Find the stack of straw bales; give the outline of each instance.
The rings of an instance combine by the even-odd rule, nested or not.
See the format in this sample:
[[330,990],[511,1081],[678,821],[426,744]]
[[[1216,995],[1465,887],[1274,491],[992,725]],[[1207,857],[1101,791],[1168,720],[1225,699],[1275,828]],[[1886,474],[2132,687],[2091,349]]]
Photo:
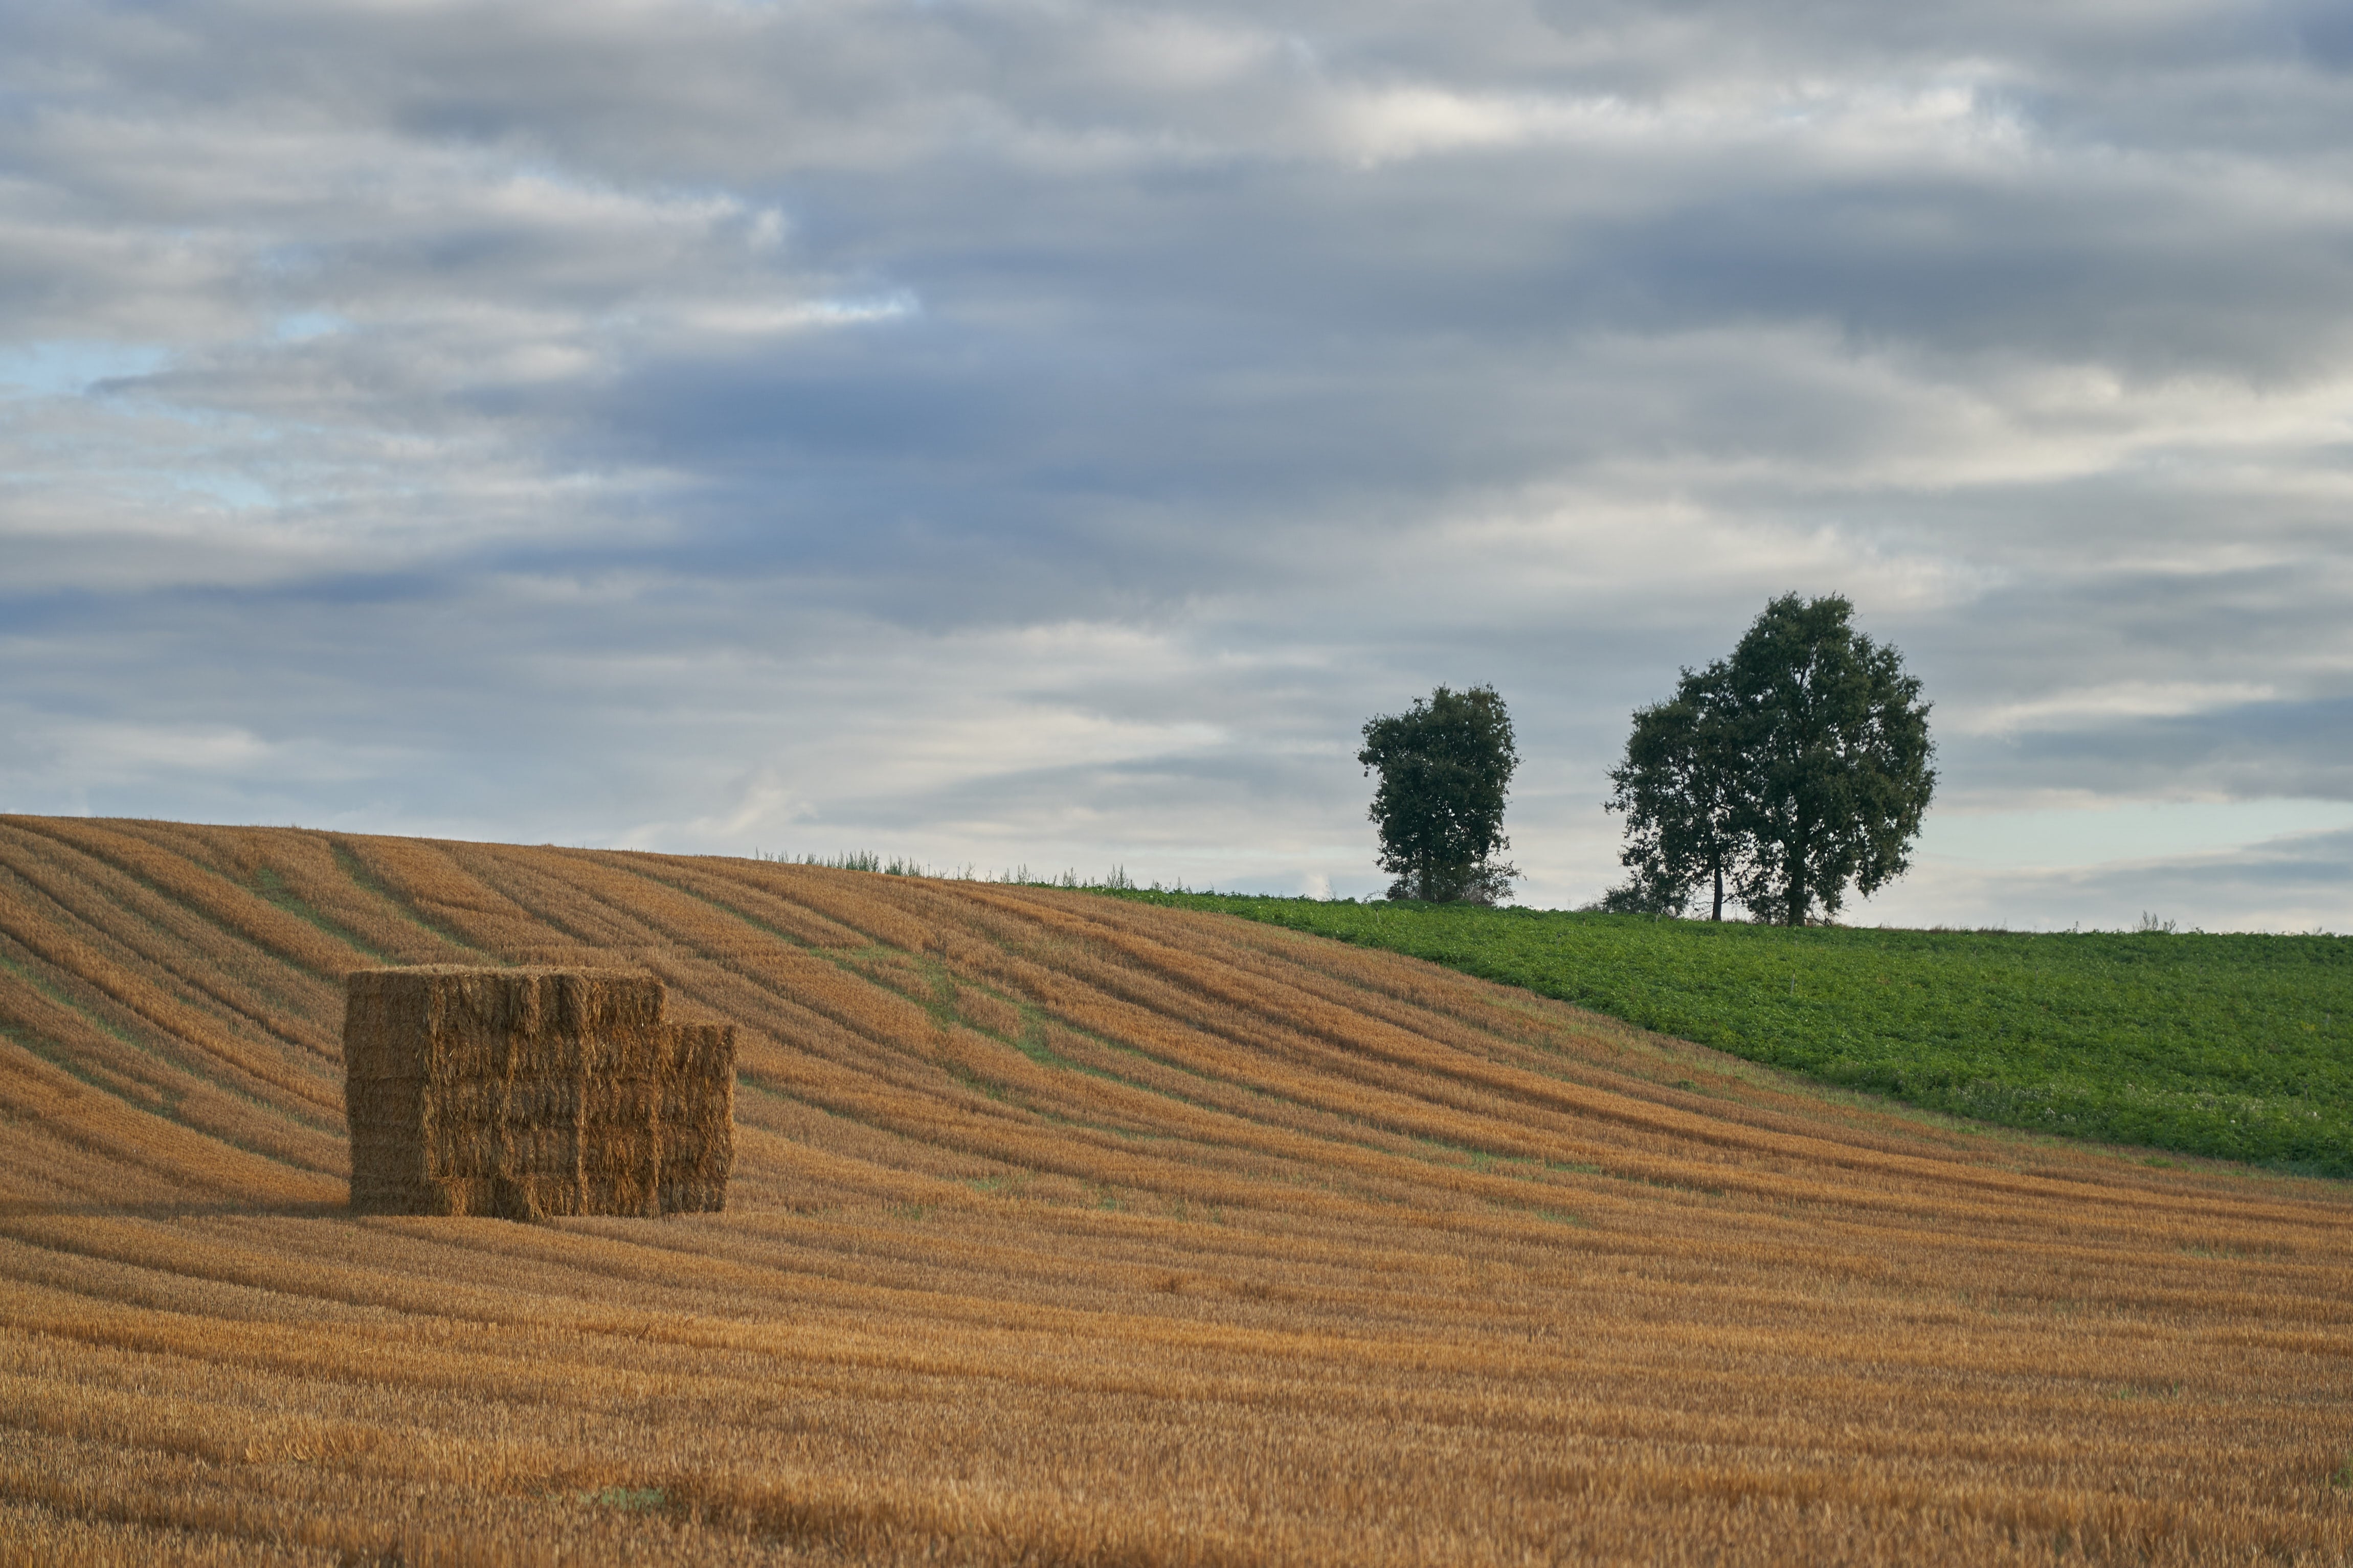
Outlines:
[[356,972],[349,975],[345,1027],[346,1100],[352,1143],[351,1207],[361,1214],[489,1215],[522,1220],[568,1215],[640,1215],[722,1210],[733,1162],[734,1026],[663,1023],[664,986],[651,976],[610,971],[438,965]]

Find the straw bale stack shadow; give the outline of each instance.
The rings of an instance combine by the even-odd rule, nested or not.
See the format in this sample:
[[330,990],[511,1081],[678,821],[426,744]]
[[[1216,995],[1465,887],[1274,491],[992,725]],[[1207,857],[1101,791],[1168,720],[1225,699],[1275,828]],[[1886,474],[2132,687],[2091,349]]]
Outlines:
[[351,1206],[353,1213],[494,1216],[528,1220],[566,1215],[645,1216],[723,1210],[733,1160],[734,1026],[664,1023],[664,985],[651,975],[582,968],[432,966],[355,971],[348,977],[344,1041],[352,1162]]

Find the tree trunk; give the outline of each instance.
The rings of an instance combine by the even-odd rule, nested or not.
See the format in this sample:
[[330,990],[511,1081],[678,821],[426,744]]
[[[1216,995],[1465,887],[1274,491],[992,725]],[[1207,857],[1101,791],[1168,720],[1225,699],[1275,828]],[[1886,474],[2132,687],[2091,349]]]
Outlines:
[[1791,927],[1803,927],[1810,898],[1806,883],[1808,838],[1805,822],[1800,818],[1793,834],[1788,859],[1788,892],[1785,923]]
[[1721,859],[1719,857],[1714,864],[1714,899],[1711,918],[1711,921],[1721,922],[1724,901],[1724,872]]

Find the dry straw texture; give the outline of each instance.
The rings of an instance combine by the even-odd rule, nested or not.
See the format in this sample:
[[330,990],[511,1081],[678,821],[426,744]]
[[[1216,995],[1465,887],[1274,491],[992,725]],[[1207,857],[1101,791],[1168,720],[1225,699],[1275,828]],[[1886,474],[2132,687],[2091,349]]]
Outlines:
[[[1407,960],[1252,925],[1060,893],[732,861],[140,823],[0,818],[0,1562],[278,1563],[2344,1563],[2351,1560],[2353,1207],[2344,1186],[2124,1157],[1905,1116]],[[725,1213],[543,1224],[352,1215],[343,1109],[344,984],[352,970],[432,964],[594,966],[656,974],[680,1016],[739,1030],[736,1161]]]
[[665,1024],[663,984],[650,975],[611,971],[427,965],[357,971],[347,976],[344,1044],[346,1110],[351,1137],[351,1206],[356,1213],[545,1218],[567,1215],[645,1216],[723,1210],[733,1154],[733,1026]]

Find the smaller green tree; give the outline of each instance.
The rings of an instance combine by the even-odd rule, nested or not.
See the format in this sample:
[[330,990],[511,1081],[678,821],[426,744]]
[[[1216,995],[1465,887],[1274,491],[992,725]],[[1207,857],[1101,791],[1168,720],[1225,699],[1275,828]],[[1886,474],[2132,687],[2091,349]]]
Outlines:
[[1366,724],[1358,762],[1379,780],[1368,816],[1378,826],[1381,868],[1395,877],[1389,898],[1493,904],[1507,897],[1518,870],[1494,858],[1509,843],[1501,830],[1510,779],[1518,761],[1511,721],[1504,701],[1491,686],[1457,692],[1441,686],[1402,715],[1377,716]]
[[1742,730],[1723,660],[1698,672],[1685,668],[1673,699],[1636,710],[1623,761],[1609,773],[1615,790],[1604,808],[1625,815],[1627,838],[1620,858],[1632,874],[1629,882],[1606,893],[1598,906],[1609,912],[1683,914],[1695,889],[1710,890],[1710,919],[1721,921],[1728,878],[1738,878],[1754,849],[1743,828],[1737,784],[1742,775]]

